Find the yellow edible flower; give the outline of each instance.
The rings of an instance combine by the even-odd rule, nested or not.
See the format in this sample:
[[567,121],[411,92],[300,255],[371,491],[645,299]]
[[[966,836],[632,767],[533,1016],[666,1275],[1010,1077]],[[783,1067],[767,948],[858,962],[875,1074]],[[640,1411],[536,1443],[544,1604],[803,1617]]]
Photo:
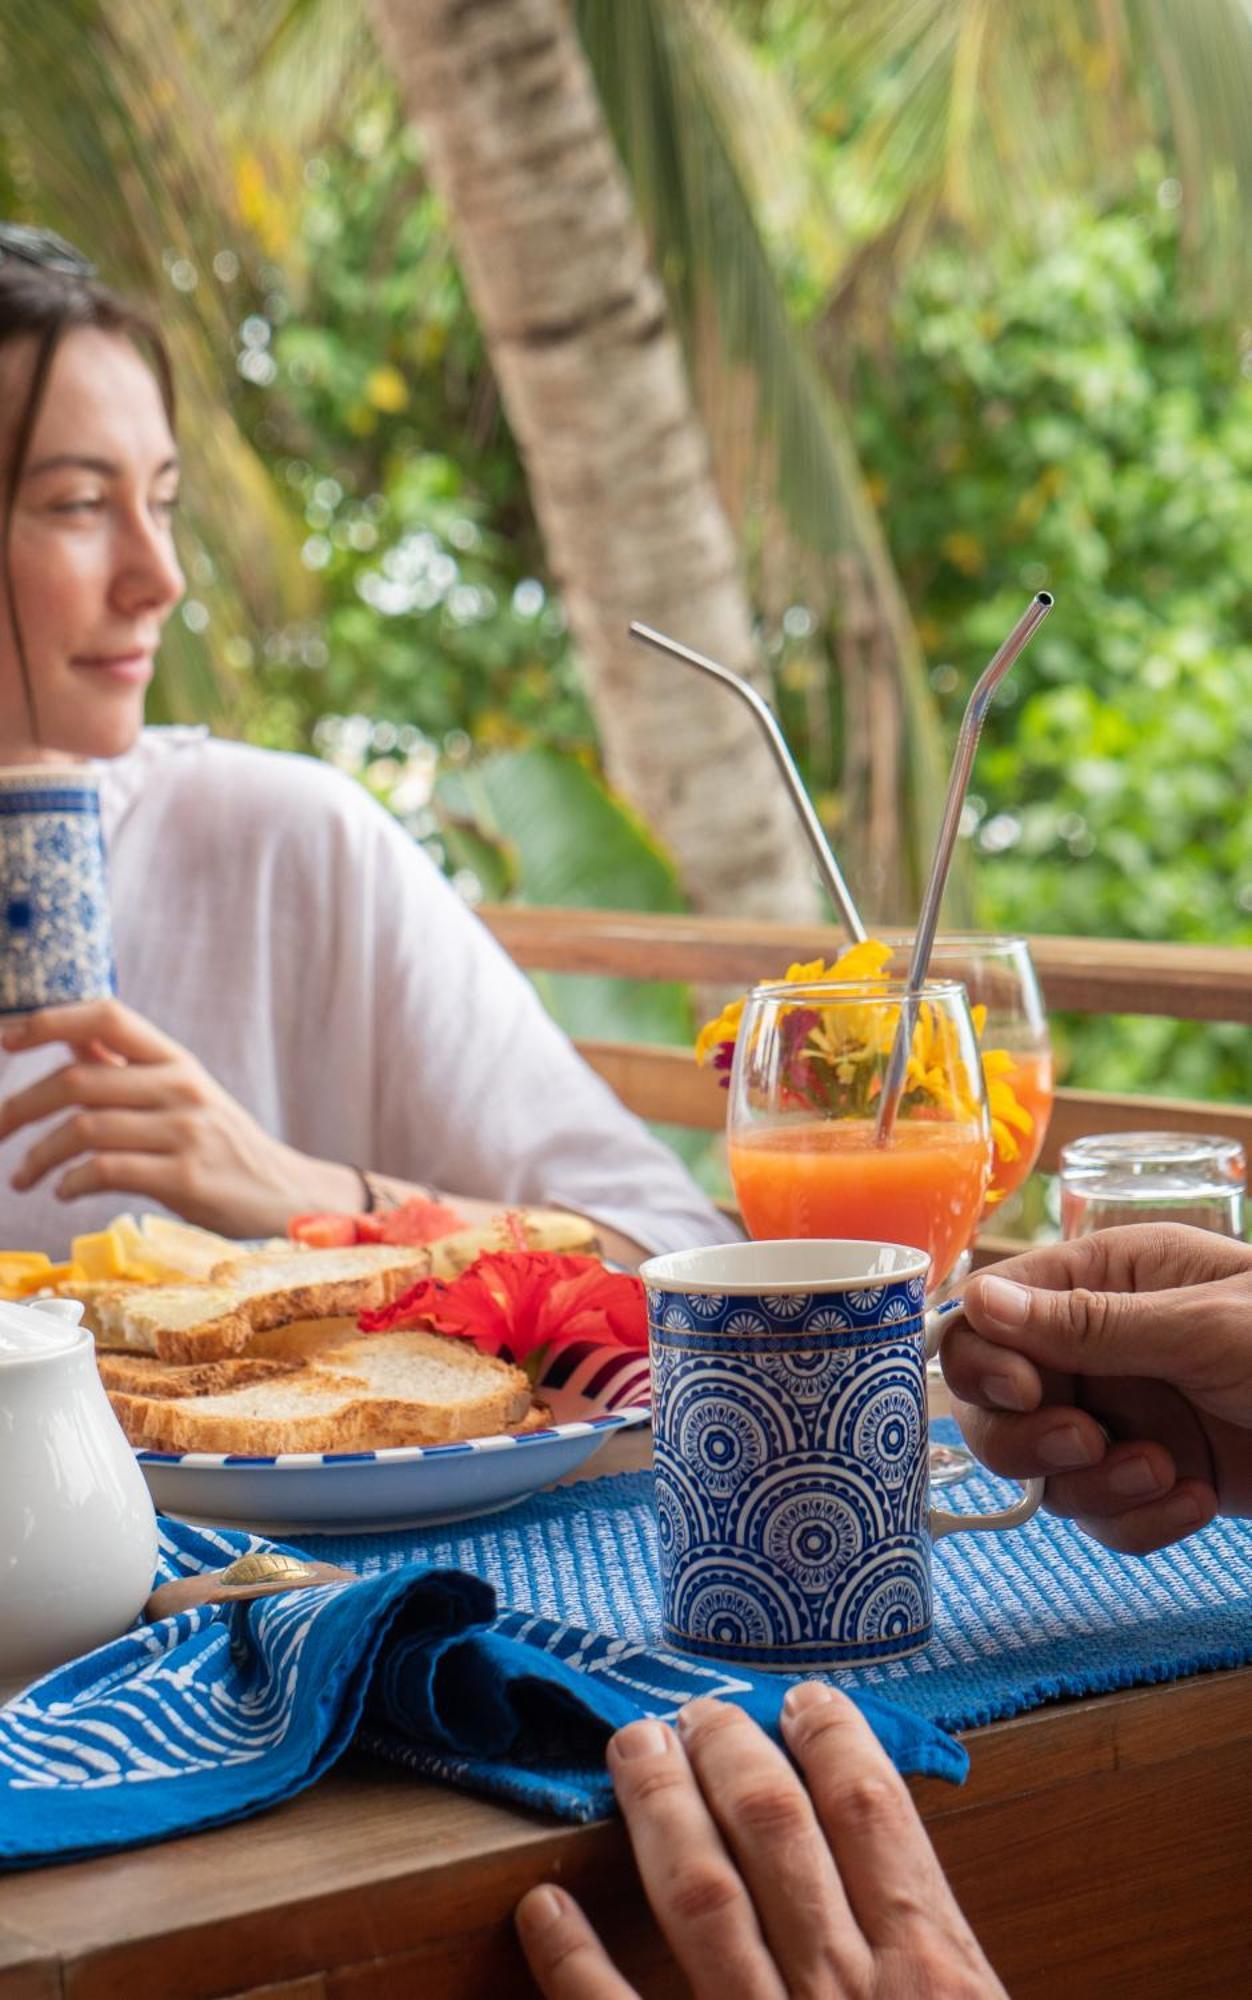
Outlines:
[[[863,1006],[819,1009],[805,1044],[805,1056],[827,1068],[840,1087],[851,1088],[859,1070],[887,1054],[895,1035],[900,1009],[867,996]],[[956,1023],[923,1001],[918,1010],[906,1074],[905,1093],[922,1098],[953,1117],[972,1118],[977,1110],[974,1088],[961,1055]],[[1008,1080],[1016,1065],[1006,1050],[981,1048],[988,1018],[985,1004],[971,1007],[990,1115],[992,1137],[997,1160],[1008,1164],[1020,1157],[1019,1134],[1028,1138],[1034,1129],[1034,1117],[1020,1104]],[[869,938],[849,947],[827,966],[821,958],[791,964],[779,984],[814,985],[827,980],[870,984],[881,978],[893,955],[893,946]],[[726,1049],[736,1041],[747,1000],[741,998],[727,1006],[700,1030],[694,1049],[700,1065],[720,1057],[717,1067],[727,1067]]]

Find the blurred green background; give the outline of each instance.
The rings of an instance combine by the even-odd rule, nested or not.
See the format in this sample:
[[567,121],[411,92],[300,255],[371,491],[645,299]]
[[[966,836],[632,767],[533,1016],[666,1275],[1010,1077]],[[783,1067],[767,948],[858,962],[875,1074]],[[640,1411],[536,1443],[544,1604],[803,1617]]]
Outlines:
[[[1252,324],[1245,242],[1252,160],[1252,12],[1243,0],[932,0],[578,0],[573,15],[684,350],[721,497],[737,534],[765,671],[808,780],[855,881],[898,882],[890,915],[908,914],[898,858],[867,846],[852,687],[894,590],[909,632],[893,639],[910,746],[896,773],[902,844],[921,750],[942,770],[972,680],[1031,592],[1047,585],[1059,607],[1004,689],[987,724],[963,832],[966,911],[987,928],[1252,944]],[[598,732],[492,364],[459,271],[452,228],[365,10],[344,1],[10,0],[0,21],[0,212],[61,228],[90,250],[107,276],[154,298],[175,345],[187,414],[186,598],[166,650],[157,711],[335,760],[388,801],[470,895],[681,909],[682,865],[602,783]],[[1246,1032],[1141,1019],[1060,1024],[1069,1082],[1240,1098],[1252,1081]],[[690,997],[675,991],[635,1001],[549,995],[582,1031],[688,1034]],[[796,486],[797,422],[819,431],[809,487]]]

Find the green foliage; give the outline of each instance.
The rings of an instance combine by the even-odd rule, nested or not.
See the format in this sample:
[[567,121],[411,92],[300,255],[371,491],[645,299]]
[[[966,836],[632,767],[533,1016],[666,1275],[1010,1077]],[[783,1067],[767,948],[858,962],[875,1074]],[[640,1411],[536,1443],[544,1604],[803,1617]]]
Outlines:
[[[627,807],[580,760],[545,747],[496,755],[441,779],[438,794],[446,818],[453,822],[444,836],[452,844],[465,824],[509,853],[511,882],[520,901],[542,905],[677,912],[685,907],[672,865]],[[691,1041],[693,1021],[689,994],[678,985],[539,973],[535,981],[550,1009],[573,1036],[614,1036],[669,1043]]]
[[256,678],[262,713],[247,718],[248,730],[308,744],[324,713],[358,713],[419,730],[436,745],[467,738],[485,748],[533,739],[590,746],[594,739],[558,602],[552,597],[521,471],[434,198],[423,182],[413,146],[389,98],[355,121],[351,134],[310,159],[290,267],[304,278],[277,281],[265,307],[240,326],[240,364],[254,383],[247,421],[299,526],[302,561],[319,589],[320,614],[264,634]]
[[[858,444],[877,477],[882,516],[934,665],[931,680],[953,724],[974,674],[1030,590],[1054,588],[1059,608],[1012,674],[986,725],[967,822],[979,859],[980,918],[992,926],[1150,939],[1252,943],[1252,444],[1252,341],[1220,337],[1179,293],[1177,218],[1159,165],[1148,162],[1141,198],[1105,214],[1070,203],[1043,213],[1034,232],[976,258],[951,240],[931,247],[902,289],[887,356],[865,357],[857,375]],[[1070,1034],[1075,1075],[1112,1089],[1127,1083],[1241,1095],[1250,1083],[1246,1036],[1148,1022],[1086,1024]]]

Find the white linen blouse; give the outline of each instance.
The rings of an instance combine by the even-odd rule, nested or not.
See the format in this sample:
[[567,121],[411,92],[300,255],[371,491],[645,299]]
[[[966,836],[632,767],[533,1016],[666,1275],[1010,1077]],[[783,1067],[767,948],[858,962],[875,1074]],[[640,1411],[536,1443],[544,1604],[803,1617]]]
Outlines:
[[[99,767],[120,998],[189,1049],[267,1131],[311,1156],[364,1166],[470,1197],[572,1207],[656,1251],[723,1240],[736,1232],[694,1185],[677,1158],[620,1104],[547,1015],[535,991],[423,851],[354,780],[314,760],[214,739],[199,729],[148,729],[127,755]],[[7,1182],[41,1127],[29,1127],[0,1144],[0,1246],[67,1254],[70,1236],[152,1203],[111,1193],[60,1203],[51,1191],[59,1172],[21,1196]],[[0,1057],[0,1095],[7,1096],[68,1059],[63,1049]]]

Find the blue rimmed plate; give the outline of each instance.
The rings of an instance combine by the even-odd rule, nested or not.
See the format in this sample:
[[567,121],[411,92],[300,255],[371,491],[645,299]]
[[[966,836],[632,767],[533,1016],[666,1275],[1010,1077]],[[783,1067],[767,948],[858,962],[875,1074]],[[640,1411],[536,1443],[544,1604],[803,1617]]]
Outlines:
[[537,1390],[558,1420],[552,1428],[443,1445],[333,1454],[297,1453],[266,1457],[194,1453],[175,1455],[143,1450],[135,1452],[159,1511],[195,1522],[240,1525],[271,1534],[375,1530],[433,1524],[503,1509],[578,1468],[616,1432],[649,1422],[647,1358],[610,1349],[582,1347],[559,1350]]

